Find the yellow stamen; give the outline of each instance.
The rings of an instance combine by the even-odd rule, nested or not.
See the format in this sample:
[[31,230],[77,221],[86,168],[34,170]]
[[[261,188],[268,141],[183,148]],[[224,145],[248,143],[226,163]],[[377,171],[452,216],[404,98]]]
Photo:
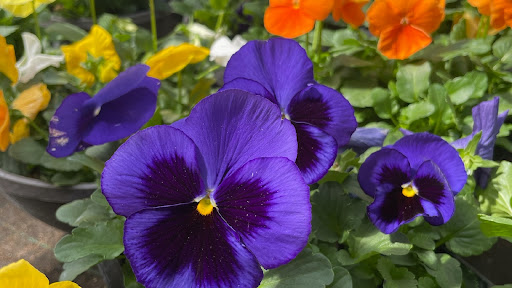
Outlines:
[[205,216],[209,215],[213,211],[213,207],[214,207],[210,199],[211,198],[205,197],[199,202],[197,206],[197,210],[201,215]]
[[405,196],[410,198],[411,197],[415,196],[418,192],[416,188],[414,187],[409,183],[405,184],[404,184],[400,187],[402,187],[402,194]]
[[293,8],[295,9],[299,9],[300,7],[300,0],[293,0]]

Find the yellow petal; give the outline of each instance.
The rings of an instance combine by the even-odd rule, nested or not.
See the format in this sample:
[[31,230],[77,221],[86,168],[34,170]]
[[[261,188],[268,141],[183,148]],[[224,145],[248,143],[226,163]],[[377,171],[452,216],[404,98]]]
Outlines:
[[51,96],[50,92],[45,84],[40,83],[32,86],[24,91],[14,100],[12,104],[12,108],[18,110],[26,117],[32,120],[34,120],[39,112],[43,110],[47,107],[50,100]]
[[61,282],[57,282],[50,285],[49,288],[81,288],[77,284],[69,281],[63,281]]
[[148,72],[148,76],[160,79],[164,79],[183,69],[189,64],[197,63],[205,59],[209,54],[209,49],[192,45],[188,43],[184,43],[178,46],[170,46],[160,51],[148,59],[145,63],[150,67],[150,71]]
[[12,129],[12,133],[9,134],[10,143],[13,144],[21,140],[22,139],[29,137],[30,133],[30,131],[27,119],[18,119]]
[[[0,0],[0,7],[10,12],[15,16],[25,18],[33,13],[33,7],[32,0]],[[35,0],[35,7],[36,9],[43,4],[53,3],[56,0]]]
[[22,259],[17,262],[8,265],[0,269],[0,287],[11,288],[48,288],[49,284],[49,281],[45,275],[40,272],[28,262]]
[[12,82],[14,85],[18,80],[18,71],[16,67],[16,60],[14,50],[14,46],[7,44],[6,39],[0,35],[0,72],[7,76]]
[[98,74],[100,82],[107,82],[116,77],[121,65],[121,60],[116,51],[115,48],[112,37],[105,29],[98,25],[93,25],[89,34],[82,39],[70,45],[63,45],[61,48],[64,54],[66,63],[66,67],[69,73],[80,79],[84,83],[90,86],[95,82],[95,76],[81,65],[87,60],[87,55],[89,54],[95,58],[102,58],[103,61],[99,68]]
[[0,90],[0,151],[1,151],[5,152],[9,145],[9,127],[10,125],[9,110],[4,97],[3,92],[4,91]]

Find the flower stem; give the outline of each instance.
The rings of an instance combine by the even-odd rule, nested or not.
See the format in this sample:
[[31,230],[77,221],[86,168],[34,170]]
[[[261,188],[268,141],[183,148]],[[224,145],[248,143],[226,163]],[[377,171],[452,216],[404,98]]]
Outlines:
[[477,31],[477,33],[476,37],[479,38],[486,38],[488,34],[490,23],[490,17],[485,15],[482,15],[481,19],[480,19]]
[[178,84],[177,82],[178,88],[178,98],[177,100],[180,107],[184,106],[183,105],[182,100],[182,91],[183,81],[182,72],[180,71],[177,76],[178,76]]
[[309,50],[310,52],[309,45],[309,33],[310,32],[306,33],[305,38],[305,46],[306,52],[309,56]]
[[314,55],[315,54],[317,54],[321,52],[322,41],[321,40],[322,36],[323,22],[321,21],[317,21],[315,27],[312,45]]
[[41,33],[38,18],[38,14],[36,10],[36,5],[35,0],[32,0],[33,15],[34,21],[34,25],[36,36],[39,38],[37,39],[41,39]]
[[48,135],[47,131],[42,130],[39,126],[34,123],[34,121],[29,118],[25,117],[26,121],[28,121],[29,126],[35,130],[47,141],[48,141]]
[[96,10],[95,7],[95,0],[89,0],[90,6],[90,10],[92,21],[94,25],[97,24]]
[[217,21],[215,27],[215,32],[218,33],[219,33],[219,32],[222,27],[222,25],[224,20],[224,16],[225,14],[223,10],[218,16]]
[[156,53],[158,48],[157,39],[156,17],[155,13],[155,9],[154,0],[149,0],[149,4],[151,19],[151,30],[152,36],[153,52],[155,52]]

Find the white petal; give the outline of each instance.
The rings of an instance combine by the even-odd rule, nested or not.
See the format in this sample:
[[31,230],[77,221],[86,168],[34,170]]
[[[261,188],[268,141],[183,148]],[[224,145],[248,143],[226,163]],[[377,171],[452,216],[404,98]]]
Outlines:
[[23,41],[25,53],[24,56],[28,58],[32,58],[31,57],[41,53],[42,48],[41,47],[41,43],[37,36],[31,33],[25,32],[23,32],[21,36]]
[[201,24],[196,23],[192,23],[187,26],[188,31],[192,34],[202,39],[210,39],[215,37],[216,33],[207,27]]
[[226,36],[222,36],[214,41],[210,49],[210,61],[215,61],[217,64],[226,67],[227,63],[233,54],[237,52],[247,41],[238,35],[232,41]]
[[19,75],[19,82],[25,83],[33,79],[36,74],[41,71],[50,66],[59,67],[61,62],[64,60],[64,56],[59,56],[40,54],[28,59],[23,64],[18,67]]

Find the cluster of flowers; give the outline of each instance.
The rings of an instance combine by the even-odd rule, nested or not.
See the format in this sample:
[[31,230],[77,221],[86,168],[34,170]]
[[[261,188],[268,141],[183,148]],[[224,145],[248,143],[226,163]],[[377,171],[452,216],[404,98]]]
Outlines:
[[[101,181],[102,191],[117,214],[127,217],[124,238],[125,252],[139,281],[147,287],[180,287],[184,283],[204,287],[256,287],[263,277],[260,266],[269,269],[285,264],[295,257],[306,245],[311,228],[311,208],[308,185],[316,182],[324,176],[335,160],[339,148],[347,145],[357,126],[353,108],[339,92],[315,82],[312,63],[303,48],[293,40],[276,38],[266,41],[251,41],[235,53],[227,65],[224,77],[225,84],[218,92],[200,101],[192,110],[189,116],[168,126],[156,126],[137,132],[120,147],[106,164]],[[368,207],[369,218],[383,233],[391,233],[420,215],[433,225],[445,224],[455,211],[454,197],[466,183],[467,175],[464,165],[455,148],[439,137],[428,133],[410,134],[371,155],[361,166],[358,177],[362,190],[376,200]],[[155,111],[159,81],[146,75],[150,68],[141,64],[130,68],[111,81],[93,99],[83,92],[68,96],[56,112],[50,123],[50,138],[48,152],[56,156],[65,156],[89,146],[121,139],[139,130]],[[494,140],[506,114],[496,116],[498,103],[495,98],[474,111],[474,118],[492,110],[494,118],[474,126],[478,131],[487,130],[486,139]],[[465,146],[473,134],[459,142],[458,147]]]

